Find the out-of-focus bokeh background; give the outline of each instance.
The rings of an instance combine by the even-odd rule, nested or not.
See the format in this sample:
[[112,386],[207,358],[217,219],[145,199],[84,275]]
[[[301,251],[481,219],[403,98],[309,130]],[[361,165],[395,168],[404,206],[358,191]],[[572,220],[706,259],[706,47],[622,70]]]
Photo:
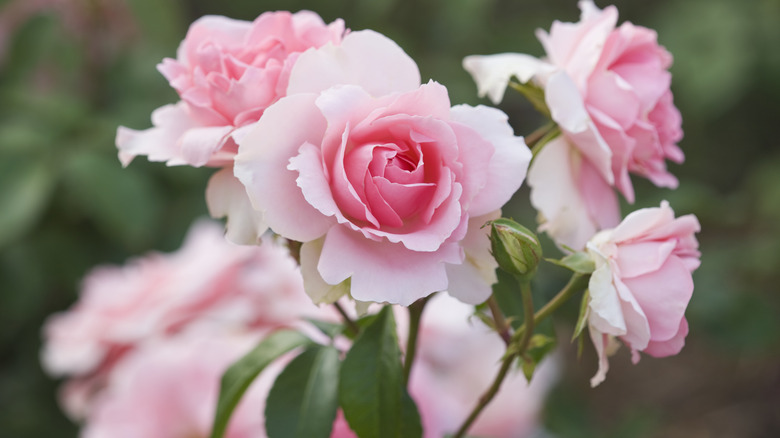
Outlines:
[[[341,16],[352,29],[372,28],[393,38],[418,62],[424,79],[432,78],[448,86],[453,103],[489,103],[477,98],[474,84],[459,62],[466,55],[509,51],[543,55],[533,30],[549,27],[553,20],[577,21],[579,13],[574,0],[353,0],[349,1],[251,0],[220,2],[201,0],[5,0],[0,1],[0,437],[76,437],[77,429],[56,407],[56,382],[44,376],[39,364],[40,328],[48,314],[67,308],[75,299],[81,277],[95,264],[122,263],[129,257],[153,250],[170,251],[178,247],[192,219],[206,214],[203,192],[211,169],[172,168],[140,158],[123,170],[116,157],[114,137],[118,124],[142,130],[150,126],[150,111],[178,98],[154,66],[165,57],[172,57],[190,22],[204,14],[219,14],[250,21],[265,10],[315,10],[328,22]],[[634,179],[640,195],[635,207],[652,206],[667,198],[678,214],[695,213],[701,221],[702,266],[694,275],[696,289],[687,314],[692,328],[681,355],[663,360],[646,357],[634,367],[625,349],[612,359],[607,381],[594,390],[587,384],[596,367],[590,346],[578,362],[575,346],[568,344],[577,304],[567,307],[558,320],[566,374],[550,398],[542,422],[554,437],[780,437],[780,177],[780,0],[659,0],[651,2],[616,1],[622,19],[658,30],[660,42],[675,55],[673,90],[683,116],[685,164],[670,165],[682,184],[677,191],[656,189],[644,180]],[[502,105],[518,134],[529,134],[541,121],[527,102],[510,92]],[[526,192],[521,191],[507,210],[514,216],[534,224]]]

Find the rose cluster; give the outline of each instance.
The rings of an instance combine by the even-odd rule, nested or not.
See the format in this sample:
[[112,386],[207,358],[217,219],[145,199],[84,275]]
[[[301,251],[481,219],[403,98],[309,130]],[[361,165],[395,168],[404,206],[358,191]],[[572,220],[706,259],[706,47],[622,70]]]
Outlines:
[[[212,424],[221,376],[229,365],[251,349],[262,338],[279,327],[295,327],[316,338],[317,332],[304,324],[303,317],[335,322],[335,312],[314,306],[306,296],[295,263],[284,247],[269,239],[259,246],[238,246],[225,241],[218,225],[201,221],[192,228],[181,250],[171,254],[152,253],[122,266],[97,267],[85,278],[80,299],[70,310],[51,316],[44,329],[43,365],[50,374],[68,377],[62,392],[62,405],[74,420],[84,421],[82,437],[94,438],[207,436]],[[454,430],[465,409],[479,396],[477,392],[486,377],[481,371],[495,367],[502,353],[501,343],[486,326],[467,323],[471,307],[445,296],[438,296],[428,310],[437,317],[426,320],[421,328],[421,342],[440,346],[415,363],[409,390],[418,401],[428,437],[433,438]],[[523,414],[496,405],[476,427],[500,432],[497,438],[535,429],[541,402],[556,373],[554,362],[542,369],[540,376],[530,387],[520,375],[510,380],[501,394],[502,399],[524,403]],[[281,357],[250,386],[232,420],[225,436],[232,438],[262,438],[266,436],[262,412],[271,386],[289,358]],[[334,425],[333,438],[347,438],[355,436],[341,416]],[[449,348],[466,343],[480,348],[480,355]],[[447,394],[448,408],[444,410],[433,395]]]
[[[692,214],[676,218],[668,203],[632,212],[622,219],[617,193],[634,203],[632,175],[647,178],[658,187],[675,188],[679,181],[667,170],[667,161],[683,162],[681,119],[670,90],[672,57],[651,29],[619,22],[615,6],[599,9],[589,0],[580,0],[581,20],[575,23],[554,22],[549,32],[536,32],[547,54],[543,60],[517,53],[466,57],[462,65],[475,79],[479,92],[498,104],[509,86],[528,96],[550,123],[526,138],[514,134],[507,114],[487,106],[452,105],[447,88],[434,80],[423,81],[415,61],[390,39],[372,30],[348,31],[341,19],[327,25],[315,12],[266,12],[251,23],[209,15],[194,22],[174,59],[166,59],[158,67],[182,100],[152,113],[153,128],[141,131],[120,127],[115,140],[124,166],[139,154],[172,165],[218,167],[205,192],[211,216],[226,217],[227,240],[251,246],[188,243],[181,254],[100,271],[88,277],[80,304],[49,322],[44,361],[51,372],[75,376],[66,393],[80,394],[81,412],[90,419],[89,432],[105,422],[130,422],[130,413],[157,421],[161,436],[201,434],[213,409],[217,375],[253,341],[282,326],[301,331],[337,352],[332,377],[375,335],[378,343],[408,338],[407,348],[384,350],[381,367],[394,376],[404,367],[403,391],[387,383],[398,416],[407,390],[418,407],[425,436],[480,434],[515,436],[532,431],[540,397],[554,373],[540,366],[531,388],[512,366],[517,360],[529,379],[554,339],[534,331],[535,325],[575,293],[587,289],[577,334],[587,326],[600,361],[592,386],[604,380],[615,338],[630,347],[635,363],[641,352],[659,357],[679,353],[689,329],[684,313],[693,291],[692,272],[699,266],[698,221]],[[566,255],[553,263],[573,270],[572,281],[537,314],[530,290],[537,264],[545,260],[536,234],[502,216],[501,208],[515,195],[527,176],[540,227]],[[344,438],[366,430],[361,404],[334,392],[323,431]],[[524,271],[517,277],[524,315],[507,315],[494,294],[498,261]],[[306,354],[281,356],[246,398],[263,402],[276,374]],[[398,331],[387,308],[372,316],[372,303],[409,306],[409,322]],[[235,420],[227,431],[229,436],[261,436],[262,426]],[[302,317],[327,319],[338,331],[309,334]],[[141,400],[155,398],[154,391],[165,391],[164,403],[177,409],[162,416]],[[210,345],[210,338],[239,331],[243,339]],[[199,362],[189,353],[213,349],[215,357]],[[158,353],[140,354],[172,340],[182,341]],[[202,387],[185,385],[195,375],[209,375]],[[335,304],[344,324],[328,311],[317,305]],[[180,367],[204,367],[180,373],[171,370]],[[133,436],[156,436],[139,428]],[[111,295],[98,284],[113,284]]]

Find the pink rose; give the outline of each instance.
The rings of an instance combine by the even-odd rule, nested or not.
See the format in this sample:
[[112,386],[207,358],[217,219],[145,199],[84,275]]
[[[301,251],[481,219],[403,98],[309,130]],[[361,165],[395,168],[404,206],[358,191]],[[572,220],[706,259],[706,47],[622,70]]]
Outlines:
[[248,327],[267,330],[295,324],[295,320],[304,315],[315,316],[321,312],[304,293],[299,271],[286,249],[269,240],[260,246],[238,246],[225,241],[219,225],[203,222],[192,227],[182,248],[172,255],[151,254],[120,267],[107,266],[95,269],[85,278],[80,299],[70,310],[50,317],[44,328],[45,343],[42,354],[43,367],[52,375],[78,377],[68,384],[65,406],[77,417],[89,406],[89,395],[99,388],[102,378],[129,352],[150,339],[170,336],[185,330],[196,328],[208,331],[212,327],[244,329]]
[[211,216],[221,217],[229,214],[234,217],[243,216],[243,220],[228,222],[228,239],[238,243],[256,243],[252,237],[262,233],[266,228],[260,217],[243,214],[251,209],[243,191],[232,175],[233,158],[237,149],[236,141],[261,117],[266,108],[286,94],[290,71],[301,52],[330,43],[338,45],[345,31],[342,19],[326,25],[318,15],[309,11],[295,12],[265,12],[252,22],[231,19],[219,16],[205,16],[193,23],[178,50],[177,59],[166,59],[157,67],[182,99],[178,103],[161,107],[152,113],[153,128],[141,131],[119,127],[116,138],[120,161],[126,166],[138,155],[146,155],[150,161],[163,161],[170,165],[225,167],[208,182],[207,199]]
[[659,45],[655,31],[626,22],[616,28],[618,13],[614,5],[600,10],[589,0],[579,2],[583,14],[579,23],[554,22],[549,34],[539,29],[537,34],[548,55],[544,62],[526,55],[510,54],[467,57],[463,64],[475,77],[481,94],[489,94],[494,101],[500,101],[510,78],[514,76],[524,83],[532,78],[545,89],[545,99],[553,118],[564,134],[550,150],[546,147],[537,156],[529,173],[533,204],[544,215],[546,229],[559,243],[575,248],[582,248],[585,242],[596,230],[616,226],[620,217],[614,186],[633,204],[634,194],[629,172],[649,179],[658,186],[675,188],[678,180],[666,170],[665,159],[682,163],[684,156],[676,144],[682,137],[680,113],[673,105],[670,89],[671,76],[668,70],[672,61],[671,55]]
[[597,265],[589,284],[590,295],[588,320],[591,335],[599,357],[599,370],[590,382],[594,387],[604,380],[608,368],[607,349],[611,336],[618,337],[632,350],[634,364],[639,361],[639,351],[658,357],[676,355],[683,347],[688,328],[684,313],[694,288],[691,273],[700,265],[698,243],[694,235],[701,228],[695,216],[689,215],[676,218],[665,200],[659,208],[640,209],[628,215],[616,228],[600,232],[587,243],[587,250]]
[[[252,203],[275,233],[303,243],[301,265],[307,292],[317,301],[330,301],[347,289],[356,300],[407,304],[442,289],[467,302],[476,303],[488,298],[494,277],[486,233],[478,228],[493,216],[520,186],[531,155],[521,138],[514,136],[504,113],[487,107],[451,106],[446,89],[435,81],[421,86],[416,65],[396,44],[375,32],[363,31],[348,34],[339,47],[328,46],[302,54],[291,72],[287,96],[268,108],[261,121],[241,140],[234,173],[245,186]],[[465,282],[449,281],[456,276],[471,281]]]
[[195,166],[230,166],[236,151],[235,139],[237,130],[257,121],[267,107],[285,95],[290,72],[299,54],[310,48],[339,43],[345,30],[343,21],[337,20],[328,26],[314,12],[304,11],[293,14],[285,11],[264,13],[252,22],[237,20],[219,16],[204,16],[193,23],[178,50],[176,59],[165,58],[158,68],[182,99],[178,104],[161,107],[152,116],[155,127],[144,131],[134,131],[123,127],[119,128],[117,139],[121,161],[126,165],[137,155],[147,155],[151,161],[166,161],[170,165],[187,164]]
[[[218,395],[221,376],[230,365],[253,347],[258,342],[258,336],[249,334],[223,333],[202,333],[153,340],[129,354],[112,370],[105,387],[95,398],[94,406],[85,419],[81,436],[85,438],[139,438],[206,437],[210,432]],[[261,413],[264,409],[265,399],[276,376],[285,362],[277,361],[262,373],[245,394],[233,415],[225,438],[265,438],[264,422]]]

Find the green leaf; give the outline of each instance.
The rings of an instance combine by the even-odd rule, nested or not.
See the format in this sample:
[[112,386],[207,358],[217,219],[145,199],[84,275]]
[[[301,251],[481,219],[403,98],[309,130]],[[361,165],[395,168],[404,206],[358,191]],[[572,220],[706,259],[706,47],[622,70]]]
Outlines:
[[220,392],[212,431],[211,438],[222,438],[225,432],[231,415],[244,393],[260,372],[264,369],[274,360],[280,356],[294,349],[312,343],[309,339],[300,333],[289,330],[280,330],[270,335],[252,350],[232,365],[228,369],[222,376]]
[[335,347],[314,345],[310,347],[292,361],[277,378],[267,398],[265,414],[266,422],[266,430],[269,438],[329,438],[338,408],[338,378],[340,364],[338,351]]
[[399,435],[400,438],[411,437],[422,437],[423,432],[422,428],[421,419],[416,404],[407,391],[406,388],[403,388],[402,398],[400,434]]
[[578,319],[575,328],[572,338],[572,342],[578,337],[580,336],[587,323],[588,318],[589,290],[586,290],[583,295],[581,301]]
[[332,339],[339,335],[343,332],[345,328],[343,324],[339,324],[335,323],[322,321],[310,318],[306,318],[304,319],[313,325],[321,332],[327,336]]
[[550,353],[555,348],[555,338],[541,334],[534,334],[531,339],[528,347],[524,355],[520,357],[519,361],[524,374],[527,380],[530,382],[536,367],[546,355]]
[[421,426],[417,425],[419,418],[411,398],[404,402],[403,374],[395,322],[390,306],[385,306],[362,331],[347,354],[341,369],[339,387],[340,404],[351,429],[362,438],[412,438],[421,436]]
[[544,259],[547,261],[554,264],[568,269],[576,273],[588,275],[592,273],[595,269],[595,265],[591,257],[585,252],[575,252],[568,255],[559,260],[553,259]]

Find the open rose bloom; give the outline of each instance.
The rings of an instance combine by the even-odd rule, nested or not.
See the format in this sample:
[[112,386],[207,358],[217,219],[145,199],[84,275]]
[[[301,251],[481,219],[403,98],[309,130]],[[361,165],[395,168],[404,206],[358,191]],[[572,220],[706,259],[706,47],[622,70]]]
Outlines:
[[675,355],[682,349],[689,328],[684,313],[694,289],[691,273],[700,265],[698,246],[694,233],[700,230],[698,220],[692,214],[676,218],[668,203],[663,202],[660,207],[641,209],[630,214],[614,229],[601,231],[588,242],[587,250],[597,265],[589,281],[590,300],[588,307],[588,319],[590,334],[599,357],[599,370],[590,382],[594,387],[604,380],[608,368],[607,353],[610,337],[617,337],[631,349],[634,363],[638,362],[640,351],[656,357]]
[[192,227],[181,250],[171,254],[153,253],[134,260],[124,266],[105,266],[96,268],[85,278],[80,298],[68,311],[50,316],[44,328],[45,343],[42,355],[43,366],[51,375],[72,377],[64,391],[66,409],[75,417],[81,417],[89,407],[91,396],[122,357],[152,339],[175,336],[179,333],[197,328],[207,333],[212,329],[253,330],[267,331],[297,325],[301,316],[329,316],[328,310],[315,307],[304,293],[299,271],[286,249],[269,239],[259,246],[239,246],[226,241],[220,228],[216,223],[199,222]]
[[327,26],[318,15],[309,11],[294,13],[281,11],[264,13],[252,22],[217,16],[204,16],[193,23],[178,50],[177,59],[166,59],[157,67],[181,97],[180,102],[158,108],[152,115],[153,128],[142,131],[119,127],[116,139],[120,159],[125,166],[136,156],[145,155],[150,161],[163,161],[170,165],[212,166],[226,168],[213,176],[206,191],[211,215],[219,218],[233,211],[239,211],[247,215],[232,214],[238,218],[228,223],[228,238],[239,243],[251,243],[265,228],[260,217],[253,214],[242,188],[232,177],[233,158],[237,149],[237,142],[262,115],[266,108],[286,94],[290,72],[299,54],[313,47],[319,47],[327,43],[339,43],[345,32],[343,21],[337,20]]
[[554,22],[549,33],[539,30],[537,34],[548,55],[543,61],[521,53],[466,57],[463,65],[474,77],[481,95],[489,95],[494,102],[500,102],[511,77],[523,82],[533,81],[544,89],[546,104],[563,134],[542,148],[529,171],[529,185],[532,189],[531,201],[544,218],[543,228],[560,244],[579,250],[598,229],[614,227],[621,220],[615,188],[630,202],[634,202],[634,192],[629,173],[650,179],[657,186],[675,188],[678,180],[666,170],[665,159],[682,163],[684,156],[676,144],[682,138],[681,117],[674,105],[670,88],[671,76],[668,70],[672,62],[672,56],[657,43],[657,34],[652,30],[626,22],[617,27],[618,11],[613,5],[600,11],[590,0],[578,2],[583,14],[579,23]]
[[490,295],[495,276],[487,235],[480,227],[488,220],[499,216],[499,210],[522,183],[531,156],[521,137],[515,137],[504,113],[487,107],[451,106],[445,86],[432,82],[422,85],[416,64],[392,41],[370,30],[349,33],[338,47],[331,44],[301,54],[290,75],[287,95],[267,109],[257,124],[239,140],[239,151],[235,160],[235,174],[244,185],[255,209],[261,212],[270,229],[286,238],[302,242],[301,266],[307,291],[316,302],[329,302],[348,291],[355,300],[407,304],[441,289],[470,304],[482,302]]

